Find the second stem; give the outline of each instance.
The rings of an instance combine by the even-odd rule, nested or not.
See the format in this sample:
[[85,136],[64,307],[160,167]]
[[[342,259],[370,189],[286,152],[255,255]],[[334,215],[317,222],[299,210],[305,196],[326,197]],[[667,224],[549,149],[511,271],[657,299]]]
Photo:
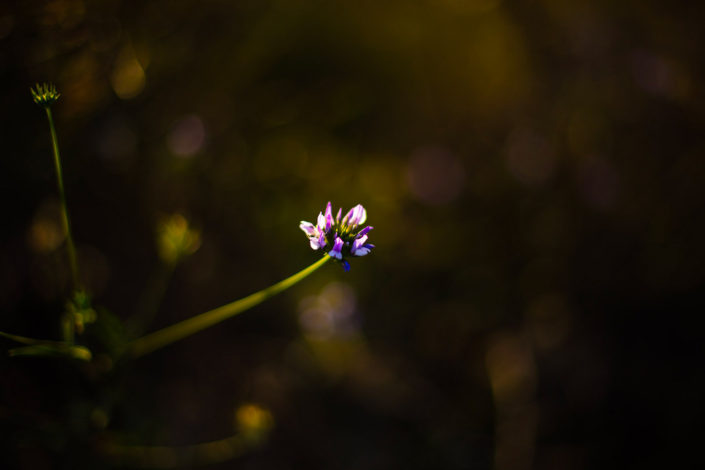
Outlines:
[[58,140],[50,107],[45,107],[50,129],[56,173],[58,190],[60,199],[63,226],[66,238],[68,256],[70,265],[72,284],[72,290],[78,289],[78,270],[75,246],[73,240],[72,236],[70,220],[68,212],[63,181],[62,168],[59,151]]

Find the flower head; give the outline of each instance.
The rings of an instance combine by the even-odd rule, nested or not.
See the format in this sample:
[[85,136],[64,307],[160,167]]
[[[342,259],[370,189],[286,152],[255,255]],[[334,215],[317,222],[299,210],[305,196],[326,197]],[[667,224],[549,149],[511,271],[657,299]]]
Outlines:
[[34,88],[30,88],[30,89],[34,102],[40,106],[47,108],[51,106],[55,101],[57,101],[60,95],[57,91],[55,85],[48,83],[43,84],[36,84]]
[[330,256],[338,260],[346,271],[351,268],[346,258],[352,256],[360,257],[369,254],[374,245],[367,243],[367,233],[374,228],[370,226],[358,229],[366,221],[367,215],[365,208],[361,204],[355,205],[341,220],[342,210],[341,208],[334,219],[332,206],[329,201],[324,212],[319,213],[316,224],[304,221],[300,222],[300,227],[309,239],[310,245],[313,250],[324,250]]

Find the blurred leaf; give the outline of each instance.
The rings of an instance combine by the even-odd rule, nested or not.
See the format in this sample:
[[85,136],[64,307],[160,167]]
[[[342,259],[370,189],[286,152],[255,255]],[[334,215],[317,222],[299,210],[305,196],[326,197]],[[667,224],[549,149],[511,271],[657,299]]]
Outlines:
[[86,328],[86,332],[87,340],[92,344],[94,348],[103,350],[113,357],[119,356],[124,349],[128,341],[124,325],[120,319],[105,308],[96,309],[97,320]]

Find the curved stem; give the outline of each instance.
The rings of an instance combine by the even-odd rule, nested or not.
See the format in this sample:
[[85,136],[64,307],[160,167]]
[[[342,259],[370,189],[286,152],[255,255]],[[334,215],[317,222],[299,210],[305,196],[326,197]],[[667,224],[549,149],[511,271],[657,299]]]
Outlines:
[[139,468],[175,468],[208,465],[227,461],[243,455],[249,448],[256,446],[257,442],[250,442],[243,435],[237,434],[226,438],[214,441],[180,447],[170,446],[139,446],[135,445],[129,446],[110,443],[103,445],[103,451],[118,464]]
[[71,343],[61,341],[45,340],[27,337],[12,334],[0,331],[0,336],[7,338],[16,342],[28,345],[43,345],[66,346],[71,346]]
[[143,356],[171,343],[175,342],[247,310],[255,306],[299,282],[322,266],[331,258],[327,254],[321,259],[299,272],[273,285],[241,299],[185,320],[137,339],[128,346],[127,354],[134,358]]
[[72,289],[78,288],[78,273],[76,253],[71,231],[70,220],[66,200],[63,181],[61,161],[59,151],[58,140],[52,116],[51,109],[47,106],[45,109],[50,129],[56,173],[58,190],[59,194],[62,213],[62,218],[67,244],[67,249],[70,266],[72,282]]
[[88,361],[92,358],[92,354],[90,350],[84,346],[76,345],[68,341],[62,341],[44,340],[11,334],[0,331],[0,336],[25,345],[25,347],[15,348],[8,351],[9,356],[31,355],[50,356],[58,354],[61,355],[67,355],[73,358]]

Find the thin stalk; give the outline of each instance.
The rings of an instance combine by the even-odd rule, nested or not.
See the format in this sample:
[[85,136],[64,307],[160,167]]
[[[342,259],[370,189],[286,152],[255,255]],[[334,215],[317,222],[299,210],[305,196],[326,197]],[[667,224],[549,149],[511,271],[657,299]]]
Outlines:
[[273,285],[241,299],[185,320],[137,339],[128,346],[127,354],[134,358],[141,357],[169,344],[194,334],[202,330],[245,311],[257,305],[301,281],[326,263],[331,258],[327,255],[301,271]]
[[103,452],[109,456],[118,464],[136,468],[179,468],[209,465],[231,460],[242,455],[250,448],[256,446],[257,442],[252,442],[240,433],[220,440],[191,445],[177,447],[173,446],[141,446],[135,445],[129,446],[112,443],[103,443]]
[[11,349],[7,352],[11,356],[38,356],[48,356],[59,355],[63,356],[67,355],[73,358],[88,361],[92,358],[92,354],[90,350],[82,346],[73,344],[72,342],[66,341],[43,340],[11,334],[0,331],[0,336],[28,346]]
[[62,219],[64,231],[66,236],[67,248],[70,266],[72,283],[72,290],[78,289],[78,271],[76,253],[71,230],[70,218],[69,217],[64,188],[61,161],[59,151],[58,140],[50,107],[44,106],[49,124],[51,136],[56,173],[58,190],[59,194],[62,213]]
[[71,343],[67,342],[49,340],[45,340],[27,337],[7,333],[0,331],[0,336],[4,337],[11,340],[24,344],[29,345],[41,345],[64,346],[71,346]]

